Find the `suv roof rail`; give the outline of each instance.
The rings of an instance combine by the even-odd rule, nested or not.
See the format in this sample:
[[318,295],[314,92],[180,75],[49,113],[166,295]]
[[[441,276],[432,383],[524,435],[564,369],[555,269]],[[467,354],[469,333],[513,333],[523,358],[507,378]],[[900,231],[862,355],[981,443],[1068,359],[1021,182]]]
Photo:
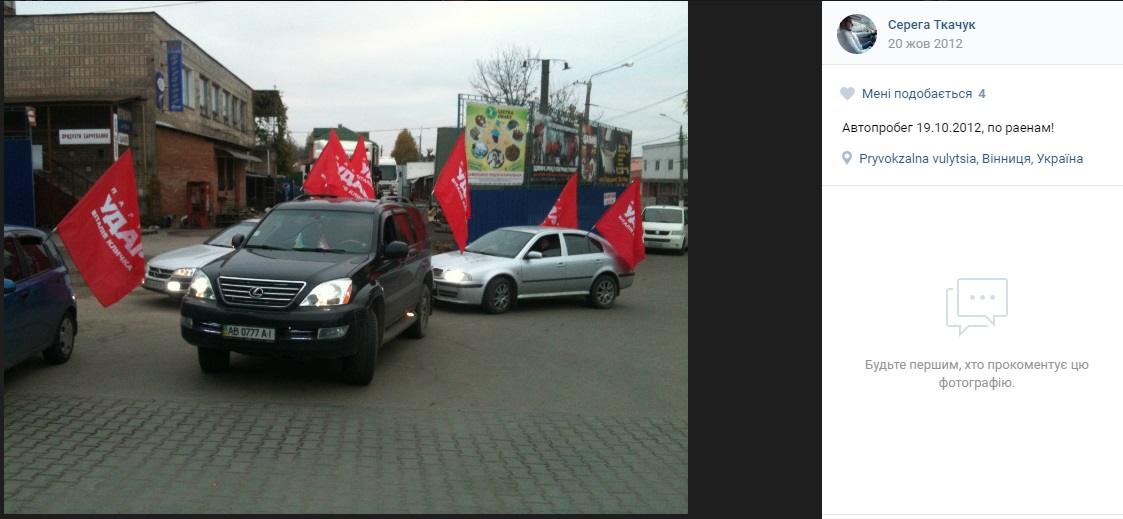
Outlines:
[[303,200],[317,198],[338,198],[337,195],[329,194],[316,194],[304,193],[306,194],[301,194],[294,198],[294,200]]

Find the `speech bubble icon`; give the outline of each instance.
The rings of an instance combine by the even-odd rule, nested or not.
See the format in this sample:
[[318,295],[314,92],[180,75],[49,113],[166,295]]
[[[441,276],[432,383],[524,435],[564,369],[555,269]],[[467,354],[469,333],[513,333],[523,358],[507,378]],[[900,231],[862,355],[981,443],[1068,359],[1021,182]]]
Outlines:
[[960,316],[956,313],[951,311],[951,307],[958,304],[954,288],[946,288],[946,326],[957,328],[961,337],[967,329],[974,327],[989,327],[990,325],[985,317],[971,316]]
[[959,278],[957,282],[957,314],[962,317],[984,317],[994,326],[994,318],[1008,316],[1008,281],[1004,278]]

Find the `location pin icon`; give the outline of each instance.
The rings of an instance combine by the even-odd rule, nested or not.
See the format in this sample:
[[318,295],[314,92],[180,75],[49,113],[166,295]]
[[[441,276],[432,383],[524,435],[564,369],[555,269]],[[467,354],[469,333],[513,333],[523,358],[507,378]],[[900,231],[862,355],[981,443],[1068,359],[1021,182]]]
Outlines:
[[852,156],[851,152],[847,151],[846,151],[842,153],[842,158],[846,164],[848,164],[852,157]]

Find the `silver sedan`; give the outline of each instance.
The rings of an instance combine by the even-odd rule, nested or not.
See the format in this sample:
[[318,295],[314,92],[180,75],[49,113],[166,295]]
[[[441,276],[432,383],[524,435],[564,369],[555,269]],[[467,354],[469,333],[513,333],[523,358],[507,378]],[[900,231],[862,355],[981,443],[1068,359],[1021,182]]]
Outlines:
[[599,309],[611,309],[620,291],[631,286],[636,274],[619,256],[611,244],[597,234],[584,230],[539,226],[512,226],[497,229],[485,234],[466,246],[463,254],[457,250],[433,256],[432,261],[436,289],[434,299],[444,302],[478,305],[488,313],[499,314],[507,311],[516,301],[534,298],[584,296],[590,305]]

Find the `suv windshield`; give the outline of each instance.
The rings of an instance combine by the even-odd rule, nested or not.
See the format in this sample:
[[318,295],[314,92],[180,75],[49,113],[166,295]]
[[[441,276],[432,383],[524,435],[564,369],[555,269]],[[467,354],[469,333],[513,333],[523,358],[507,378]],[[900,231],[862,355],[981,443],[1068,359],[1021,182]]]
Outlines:
[[683,223],[683,211],[678,209],[646,208],[643,212],[643,222],[669,223]]
[[308,210],[299,208],[292,209],[276,209],[268,214],[245,243],[245,247],[254,248],[304,250],[326,250],[357,253],[369,253],[374,242],[373,236],[374,228],[372,215],[368,213],[340,211]]

